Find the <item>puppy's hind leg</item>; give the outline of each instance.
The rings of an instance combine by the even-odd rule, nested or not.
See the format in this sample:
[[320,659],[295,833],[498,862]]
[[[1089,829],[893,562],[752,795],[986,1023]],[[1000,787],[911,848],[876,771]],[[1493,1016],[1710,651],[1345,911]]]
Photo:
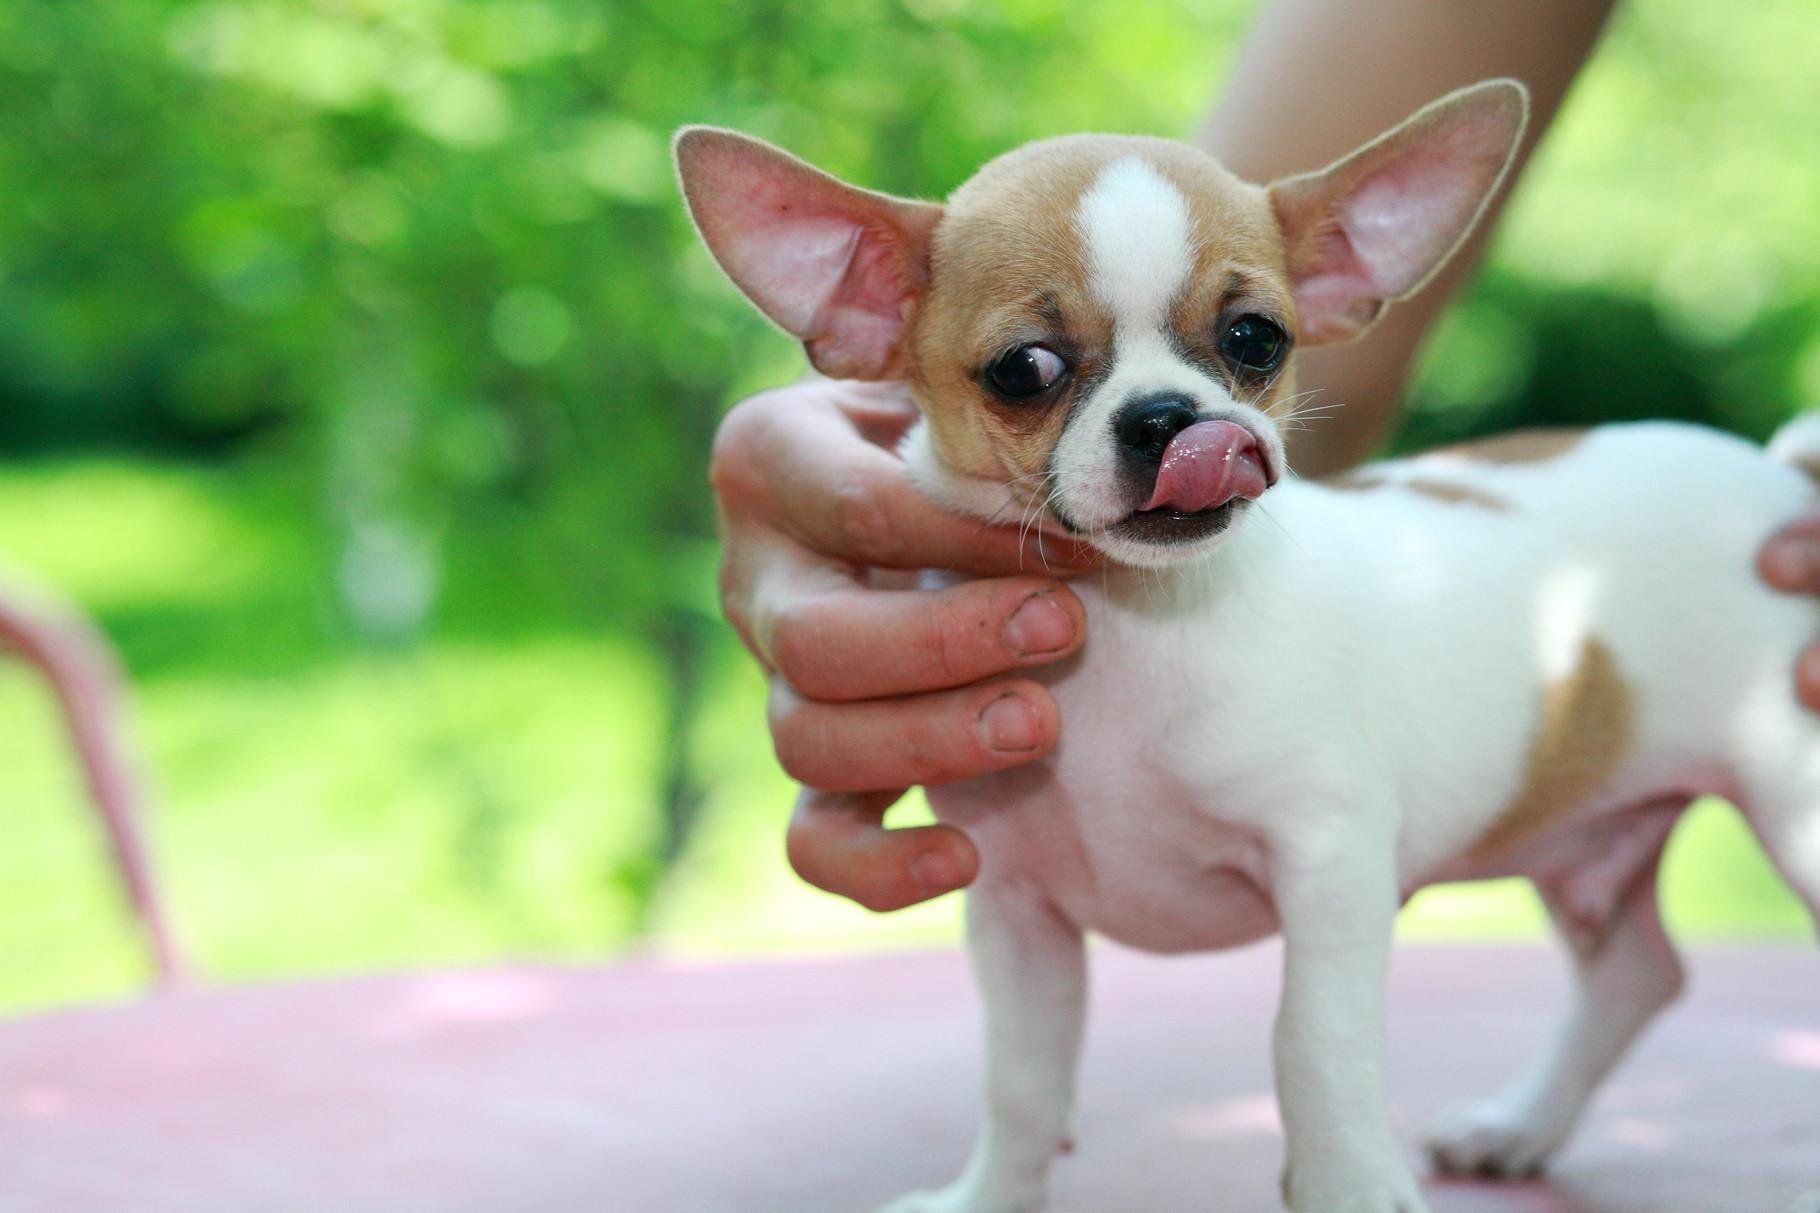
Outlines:
[[959,1179],[942,1190],[911,1194],[889,1205],[881,1213],[1034,1213],[1044,1207],[1049,1167],[1066,1142],[1085,1012],[1086,978],[1083,934],[1038,892],[1013,885],[976,885],[967,896],[968,941],[976,982],[984,1003],[986,1027],[986,1070],[981,1129],[972,1156]]
[[1820,719],[1797,702],[1781,673],[1789,664],[1778,660],[1775,677],[1760,698],[1748,704],[1739,716],[1735,768],[1740,794],[1736,802],[1772,862],[1805,905],[1820,932]]
[[1490,1100],[1457,1108],[1441,1116],[1426,1142],[1435,1169],[1442,1174],[1516,1178],[1534,1175],[1571,1134],[1595,1090],[1650,1021],[1681,992],[1684,968],[1660,921],[1656,882],[1662,849],[1680,805],[1648,814],[1637,825],[1637,866],[1622,874],[1616,905],[1588,908],[1587,890],[1601,888],[1610,873],[1573,872],[1557,880],[1537,880],[1537,887],[1573,960],[1575,984],[1571,1005],[1551,1041],[1508,1087]]
[[1746,800],[1745,813],[1771,861],[1810,913],[1816,930],[1820,934],[1820,772],[1813,779],[1760,787]]

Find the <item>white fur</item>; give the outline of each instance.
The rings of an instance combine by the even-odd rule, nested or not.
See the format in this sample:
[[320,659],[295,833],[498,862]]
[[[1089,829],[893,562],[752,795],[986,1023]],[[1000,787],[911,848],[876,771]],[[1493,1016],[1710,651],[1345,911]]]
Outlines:
[[[1389,1132],[1380,1051],[1384,965],[1399,898],[1434,880],[1523,873],[1535,879],[1577,955],[1578,996],[1553,1045],[1505,1095],[1444,1121],[1431,1147],[1443,1165],[1519,1172],[1534,1167],[1565,1139],[1597,1082],[1678,985],[1679,970],[1655,915],[1652,866],[1678,812],[1704,791],[1734,795],[1799,894],[1820,907],[1820,726],[1794,699],[1791,671],[1814,626],[1812,603],[1773,593],[1752,575],[1751,553],[1776,526],[1817,503],[1808,479],[1743,441],[1690,426],[1645,423],[1597,430],[1559,458],[1510,466],[1423,459],[1385,466],[1386,478],[1444,479],[1510,503],[1510,510],[1440,501],[1402,487],[1345,492],[1287,478],[1214,556],[1162,570],[1113,568],[1075,583],[1090,620],[1084,653],[1047,677],[1067,725],[1056,752],[1033,765],[929,791],[938,816],[968,831],[984,858],[969,914],[990,1032],[986,1125],[973,1161],[957,1185],[892,1206],[899,1213],[976,1213],[1041,1207],[1044,1165],[1066,1123],[1081,1005],[1077,939],[1086,930],[1158,952],[1230,947],[1282,929],[1287,956],[1276,1065],[1297,1213],[1421,1211],[1425,1206]],[[1546,685],[1570,669],[1589,638],[1609,649],[1635,703],[1635,739],[1605,790],[1493,864],[1465,858],[1522,785]],[[1778,446],[1786,460],[1820,447],[1820,426]]]
[[1117,317],[1121,326],[1132,330],[1159,329],[1166,323],[1170,303],[1180,291],[1193,264],[1187,203],[1180,191],[1142,158],[1130,157],[1109,164],[1077,203],[1076,225],[1090,267],[1090,287],[1107,314]]
[[[1186,201],[1178,188],[1144,161],[1133,156],[1108,165],[1078,202],[1075,221],[1089,265],[1090,287],[1098,303],[1113,320],[1113,371],[1090,395],[1077,403],[1074,418],[1054,451],[1055,504],[1061,514],[1090,532],[1111,524],[1129,512],[1132,504],[1117,490],[1113,476],[1118,451],[1109,438],[1112,422],[1126,402],[1141,394],[1171,390],[1193,401],[1200,415],[1235,420],[1264,441],[1266,460],[1280,469],[1283,456],[1275,427],[1259,410],[1233,399],[1222,383],[1178,354],[1169,338],[1170,305],[1183,288],[1195,262]],[[1153,547],[1099,535],[1107,554],[1134,565],[1177,559],[1181,552],[1159,554]],[[1209,551],[1217,540],[1200,545]]]

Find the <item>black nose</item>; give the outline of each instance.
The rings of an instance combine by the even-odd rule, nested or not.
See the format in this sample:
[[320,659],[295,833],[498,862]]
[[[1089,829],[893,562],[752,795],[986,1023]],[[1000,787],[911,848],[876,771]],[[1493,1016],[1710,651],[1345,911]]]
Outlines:
[[1145,398],[1127,404],[1116,417],[1114,424],[1115,435],[1125,457],[1149,466],[1159,464],[1171,438],[1197,421],[1197,412],[1185,397],[1170,395]]

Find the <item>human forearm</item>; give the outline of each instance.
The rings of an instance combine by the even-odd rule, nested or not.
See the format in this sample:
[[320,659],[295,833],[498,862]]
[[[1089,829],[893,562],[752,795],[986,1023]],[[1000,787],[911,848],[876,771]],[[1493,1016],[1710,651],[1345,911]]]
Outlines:
[[[1468,5],[1457,0],[1271,0],[1242,46],[1198,141],[1244,178],[1263,181],[1328,163],[1441,93],[1487,77],[1513,76],[1530,86],[1532,105],[1531,123],[1511,176],[1519,173],[1603,28],[1614,0],[1513,0]],[[1438,278],[1414,298],[1391,309],[1363,340],[1298,356],[1299,387],[1317,402],[1346,406],[1300,434],[1290,453],[1297,469],[1312,476],[1340,470],[1367,456],[1394,423],[1413,357],[1432,321],[1473,269],[1503,200],[1500,194],[1486,220]]]

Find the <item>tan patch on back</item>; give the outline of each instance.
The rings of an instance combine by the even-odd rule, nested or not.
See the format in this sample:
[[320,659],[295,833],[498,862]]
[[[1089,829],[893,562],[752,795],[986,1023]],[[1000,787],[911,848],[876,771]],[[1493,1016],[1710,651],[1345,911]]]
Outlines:
[[1820,459],[1810,458],[1798,458],[1793,462],[1793,466],[1807,476],[1814,484],[1816,488],[1820,488]]
[[1398,489],[1419,494],[1445,504],[1464,505],[1499,513],[1515,512],[1513,504],[1504,498],[1477,488],[1427,477],[1392,478],[1371,470],[1355,470],[1332,477],[1322,478],[1319,482],[1330,488],[1342,491],[1370,491],[1383,488]]
[[1509,501],[1490,493],[1467,486],[1426,478],[1413,477],[1400,483],[1400,487],[1448,504],[1467,505],[1486,510],[1505,513],[1512,512],[1513,506]]
[[1632,745],[1635,729],[1635,711],[1630,692],[1609,649],[1595,638],[1585,640],[1578,665],[1569,675],[1549,685],[1543,693],[1542,708],[1523,785],[1486,833],[1473,847],[1469,857],[1480,861],[1498,855],[1558,817],[1578,807],[1605,785]]
[[1544,462],[1560,457],[1575,448],[1586,435],[1585,429],[1567,428],[1543,428],[1515,432],[1438,449],[1430,454],[1452,457],[1473,462],[1511,465]]
[[1384,487],[1390,483],[1389,479],[1379,472],[1365,469],[1353,469],[1345,472],[1319,478],[1317,482],[1331,489],[1342,491],[1369,491]]

